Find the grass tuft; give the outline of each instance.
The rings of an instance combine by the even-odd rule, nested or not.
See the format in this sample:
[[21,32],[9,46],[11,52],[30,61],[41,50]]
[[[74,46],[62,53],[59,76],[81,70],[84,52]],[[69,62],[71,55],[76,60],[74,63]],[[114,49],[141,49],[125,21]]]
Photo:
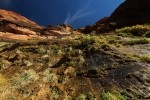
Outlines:
[[127,97],[123,95],[122,95],[119,93],[115,94],[108,92],[103,92],[101,96],[101,100],[127,100]]

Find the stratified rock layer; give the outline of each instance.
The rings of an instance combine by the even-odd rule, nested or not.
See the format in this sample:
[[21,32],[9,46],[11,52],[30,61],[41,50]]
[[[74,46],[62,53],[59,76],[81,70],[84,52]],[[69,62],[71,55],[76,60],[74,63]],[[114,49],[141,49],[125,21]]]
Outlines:
[[38,25],[36,23],[20,15],[16,13],[11,11],[3,10],[1,8],[0,13],[0,20],[6,20],[12,22],[22,22],[34,25]]
[[37,24],[34,22],[14,12],[5,10],[0,10],[0,39],[11,40],[22,40],[37,39],[41,39],[50,38],[66,36],[70,35],[73,31],[74,30],[70,27],[66,25],[55,26],[51,26],[46,28]]

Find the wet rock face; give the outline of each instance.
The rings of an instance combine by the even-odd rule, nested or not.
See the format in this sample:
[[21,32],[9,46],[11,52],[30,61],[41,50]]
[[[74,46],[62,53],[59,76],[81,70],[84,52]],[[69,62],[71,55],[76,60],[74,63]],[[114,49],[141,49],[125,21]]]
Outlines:
[[150,1],[148,0],[127,0],[119,6],[112,14],[110,17],[110,21],[115,22],[116,22],[117,26],[123,26],[137,24],[149,23],[150,21],[150,8],[149,4],[150,6]]

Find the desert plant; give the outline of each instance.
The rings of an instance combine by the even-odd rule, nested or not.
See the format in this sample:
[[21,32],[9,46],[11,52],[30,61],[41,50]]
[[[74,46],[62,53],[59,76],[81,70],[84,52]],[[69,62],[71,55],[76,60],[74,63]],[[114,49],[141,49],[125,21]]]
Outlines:
[[121,93],[114,94],[108,91],[109,92],[103,92],[101,96],[101,100],[127,100],[127,97],[123,95],[119,94]]
[[24,70],[21,74],[17,74],[17,77],[14,77],[14,79],[12,83],[15,85],[20,84],[20,85],[24,85],[34,82],[39,79],[39,75],[32,69],[28,69],[30,70]]
[[140,39],[135,39],[127,41],[123,41],[124,46],[125,45],[129,45],[142,44],[146,44],[150,43],[150,41],[148,39],[144,38],[138,38]]
[[135,25],[135,26],[120,28],[122,29],[117,29],[114,31],[120,35],[125,36],[138,36],[149,37],[150,31],[149,33],[150,29],[150,25]]
[[97,100],[95,96],[93,94],[89,93],[83,93],[85,94],[81,94],[75,99],[78,100]]
[[53,73],[52,74],[52,69],[49,68],[47,69],[42,73],[43,75],[42,81],[43,80],[45,82],[50,82],[54,84],[56,84],[58,82],[59,76],[60,75],[57,75]]
[[101,36],[93,35],[95,36],[90,35],[86,35],[86,36],[81,37],[79,43],[75,46],[79,49],[84,50],[94,50],[95,51],[99,49],[100,45],[105,43],[106,41],[103,40]]
[[150,63],[150,56],[146,55],[142,55],[144,56],[140,56],[140,60],[144,62]]

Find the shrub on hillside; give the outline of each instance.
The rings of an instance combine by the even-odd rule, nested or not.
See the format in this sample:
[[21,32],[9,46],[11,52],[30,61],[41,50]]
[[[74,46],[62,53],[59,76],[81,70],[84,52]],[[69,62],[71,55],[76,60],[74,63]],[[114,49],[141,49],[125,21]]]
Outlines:
[[150,25],[135,25],[135,26],[120,28],[122,29],[117,29],[114,31],[120,35],[125,36],[137,36],[150,37]]

